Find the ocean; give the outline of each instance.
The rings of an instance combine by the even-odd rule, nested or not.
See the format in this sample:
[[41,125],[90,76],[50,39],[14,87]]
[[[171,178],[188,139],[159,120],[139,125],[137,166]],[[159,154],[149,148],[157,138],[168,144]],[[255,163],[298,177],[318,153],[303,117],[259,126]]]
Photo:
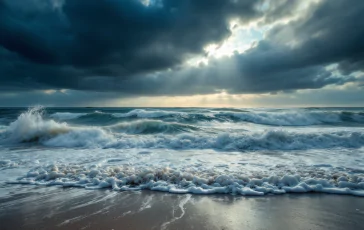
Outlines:
[[117,191],[140,190],[148,190],[175,193],[251,195],[259,195],[318,192],[364,196],[364,108],[301,108],[279,109],[255,108],[126,108],[55,108],[36,107],[32,108],[0,108],[0,187],[6,186],[8,192],[16,184],[39,186],[76,187],[89,190],[110,189]]

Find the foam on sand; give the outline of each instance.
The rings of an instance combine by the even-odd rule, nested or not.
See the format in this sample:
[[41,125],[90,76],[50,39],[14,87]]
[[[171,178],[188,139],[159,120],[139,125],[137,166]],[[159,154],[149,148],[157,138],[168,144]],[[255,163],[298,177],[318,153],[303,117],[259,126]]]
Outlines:
[[214,169],[206,170],[187,168],[174,169],[170,168],[153,168],[126,166],[128,165],[102,167],[94,165],[88,167],[74,164],[63,164],[57,165],[53,164],[44,167],[40,166],[32,169],[24,176],[15,181],[10,181],[7,183],[41,185],[59,185],[65,187],[79,187],[87,189],[97,189],[110,188],[116,191],[139,190],[145,189],[166,192],[184,194],[182,193],[203,194],[224,194],[243,195],[262,196],[268,194],[301,193],[315,192],[322,193],[331,193],[360,196],[364,196],[364,175],[360,173],[332,172],[316,171],[311,168],[307,168],[298,175],[283,174],[269,175],[246,175],[235,172],[224,174]]

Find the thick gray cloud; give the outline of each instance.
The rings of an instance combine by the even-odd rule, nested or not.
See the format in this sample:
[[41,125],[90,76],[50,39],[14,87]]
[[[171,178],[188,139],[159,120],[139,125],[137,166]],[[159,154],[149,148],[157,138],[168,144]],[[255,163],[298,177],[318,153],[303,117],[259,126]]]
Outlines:
[[42,91],[38,90],[29,90],[25,91],[20,91],[4,92],[0,93],[0,106],[11,107],[36,106],[40,105],[48,107],[59,106],[63,107],[72,106],[80,106],[78,107],[87,106],[114,106],[118,103],[110,103],[119,96],[116,92],[99,92],[79,91],[67,90],[66,92],[53,90],[46,93]]
[[0,41],[1,47],[2,75],[20,80],[30,77],[42,84],[61,87],[77,87],[77,82],[85,77],[96,76],[112,76],[127,78],[136,73],[143,73],[170,68],[182,63],[189,56],[202,53],[205,44],[220,42],[230,35],[229,24],[229,19],[237,17],[244,21],[252,20],[260,14],[255,9],[255,1],[185,0],[163,0],[149,6],[144,6],[139,0],[101,0],[79,1],[67,0],[59,7],[54,6],[54,1],[46,0],[31,1],[15,0],[5,0],[0,3],[0,26],[1,34]]
[[[339,85],[359,80],[350,74],[364,69],[364,28],[361,24],[364,20],[364,0],[325,0],[311,5],[310,10],[287,24],[277,24],[254,47],[243,53],[219,59],[209,59],[209,65],[197,67],[186,67],[182,65],[185,60],[195,55],[204,55],[203,47],[210,43],[219,43],[230,36],[229,19],[238,18],[242,24],[257,20],[263,25],[292,15],[299,6],[299,1],[278,0],[270,1],[233,0],[229,1],[211,0],[157,0],[147,7],[137,0],[92,0],[88,1],[58,0],[2,0],[0,4],[0,89],[20,91],[38,89],[69,89],[93,91],[110,91],[126,95],[181,95],[206,94],[224,90],[230,93],[259,93],[321,88],[328,85]],[[324,67],[337,62],[341,75],[337,76]]]
[[[364,28],[363,24],[364,18],[364,1],[356,0],[333,0],[329,1],[322,1],[319,5],[315,6],[303,20],[297,20],[292,22],[287,25],[277,26],[269,32],[267,39],[273,42],[290,42],[287,40],[293,40],[297,43],[296,47],[291,49],[291,57],[295,57],[291,63],[295,66],[299,67],[335,63],[339,63],[341,68],[345,73],[349,73],[353,71],[363,70],[364,46],[363,40],[364,36]],[[291,36],[286,35],[288,30]]]

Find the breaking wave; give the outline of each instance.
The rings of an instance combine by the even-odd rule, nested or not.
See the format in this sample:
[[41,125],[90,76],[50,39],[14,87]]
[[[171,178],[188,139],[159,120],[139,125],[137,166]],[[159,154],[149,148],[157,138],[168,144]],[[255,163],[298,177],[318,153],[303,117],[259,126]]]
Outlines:
[[[44,112],[42,107],[36,107],[30,109],[19,116],[16,121],[12,122],[1,134],[0,144],[24,143],[25,142],[32,143],[36,142],[45,144],[50,140],[64,136],[68,136],[69,138],[65,144],[75,146],[73,147],[95,146],[99,146],[100,143],[106,143],[112,136],[100,128],[82,128],[72,127],[65,123],[59,123],[53,120],[48,120],[44,119]],[[96,140],[97,144],[93,145]]]
[[[37,143],[49,146],[65,147],[102,148],[159,148],[182,149],[217,149],[233,151],[260,150],[300,150],[305,149],[344,148],[359,148],[364,146],[364,131],[360,129],[355,131],[353,130],[344,130],[338,131],[330,130],[316,130],[307,132],[291,131],[279,129],[270,129],[259,131],[243,131],[236,133],[224,133],[192,132],[199,129],[190,125],[150,120],[145,120],[130,122],[120,123],[116,125],[103,127],[74,127],[64,123],[59,123],[53,120],[48,120],[43,117],[42,109],[38,108],[33,108],[22,114],[3,131],[2,130],[0,143],[4,144],[28,142]],[[136,136],[129,134],[147,134],[145,135]]]
[[140,109],[136,109],[126,113],[114,113],[113,115],[116,117],[128,117],[147,118],[156,118],[172,116],[179,115],[179,116],[184,115],[188,115],[188,113],[180,112],[169,111],[155,110],[147,111],[149,110]]
[[138,120],[140,121],[125,122],[110,126],[108,127],[113,131],[120,132],[124,132],[130,134],[148,134],[163,133],[167,133],[171,134],[176,133],[196,131],[200,129],[199,128],[191,125],[160,121],[156,120]]
[[60,121],[70,120],[82,122],[112,122],[117,123],[126,119],[157,119],[165,121],[170,121],[182,123],[195,123],[207,121],[228,122],[243,122],[273,126],[300,126],[323,125],[360,124],[364,125],[364,112],[342,111],[319,111],[307,110],[285,111],[239,111],[236,109],[232,111],[230,110],[201,110],[187,112],[183,111],[155,110],[136,109],[125,113],[103,113],[105,112],[80,113],[58,112],[50,115],[50,118]]
[[5,130],[2,134],[2,141],[17,142],[32,142],[55,136],[69,132],[70,128],[64,123],[58,123],[52,120],[43,120],[43,107],[37,107],[29,109],[27,112],[21,114],[16,121],[12,122]]

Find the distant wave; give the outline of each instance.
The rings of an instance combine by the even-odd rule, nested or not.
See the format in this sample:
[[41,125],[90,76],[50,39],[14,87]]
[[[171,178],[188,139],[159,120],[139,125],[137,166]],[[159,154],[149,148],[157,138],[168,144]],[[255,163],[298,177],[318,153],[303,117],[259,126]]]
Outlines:
[[129,117],[148,118],[157,118],[170,116],[179,115],[179,116],[183,115],[187,116],[188,114],[189,113],[181,112],[168,111],[158,110],[148,110],[140,109],[136,109],[126,113],[114,113],[113,115],[116,117]]
[[364,122],[364,113],[347,112],[325,111],[296,111],[292,112],[222,112],[215,115],[217,117],[229,117],[234,120],[236,120],[254,123],[266,125],[279,126],[303,126],[325,124],[335,124],[345,122],[351,122],[360,123]]
[[277,126],[295,126],[326,125],[337,125],[350,123],[355,124],[364,124],[364,112],[334,111],[316,111],[308,110],[286,111],[273,111],[269,112],[265,111],[242,111],[238,112],[238,110],[230,111],[213,109],[209,111],[205,110],[202,112],[196,111],[190,112],[155,110],[136,109],[125,113],[102,113],[97,111],[90,113],[80,113],[58,112],[50,115],[50,117],[58,121],[73,120],[73,122],[89,122],[90,124],[95,123],[110,122],[117,123],[125,119],[149,119],[178,122],[183,123],[196,123],[206,121],[231,122],[242,122],[253,123],[262,125]]
[[79,117],[87,115],[87,113],[78,113],[62,112],[56,112],[58,113],[51,114],[50,117],[58,120],[69,120],[79,118]]
[[120,123],[107,127],[113,131],[120,132],[124,132],[130,134],[146,134],[163,133],[167,133],[171,134],[174,133],[187,132],[196,131],[200,129],[196,127],[191,125],[175,123],[171,122],[167,122],[156,120],[140,120],[138,121],[124,122]]

